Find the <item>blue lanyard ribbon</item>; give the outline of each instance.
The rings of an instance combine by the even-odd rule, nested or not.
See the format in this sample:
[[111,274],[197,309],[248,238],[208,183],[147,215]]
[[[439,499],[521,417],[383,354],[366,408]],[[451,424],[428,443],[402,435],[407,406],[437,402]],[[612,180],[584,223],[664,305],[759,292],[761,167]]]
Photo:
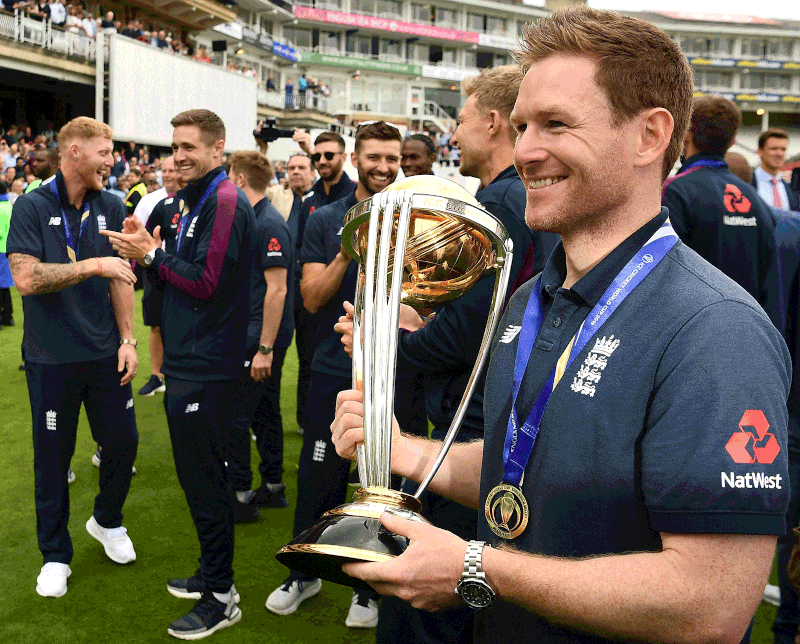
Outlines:
[[[544,316],[541,291],[541,275],[536,282],[526,308],[519,338],[513,377],[513,400],[504,447],[504,483],[508,483],[519,487],[535,443],[546,406],[558,381],[556,374],[559,364],[552,371],[525,423],[519,428],[516,407],[517,397],[533,346],[542,324]],[[623,268],[588,315],[571,344],[564,353],[568,352],[568,360],[561,373],[565,371],[575,358],[628,295],[637,287],[677,242],[678,237],[667,220]]]
[[696,160],[685,166],[681,168],[680,173],[681,174],[693,168],[700,167],[727,167],[727,162],[717,159],[700,158]]
[[79,249],[80,239],[83,233],[87,223],[90,210],[90,205],[84,196],[85,201],[81,215],[78,237],[77,241],[73,240],[71,229],[68,223],[67,216],[61,204],[60,198],[55,179],[49,183],[51,190],[55,196],[61,210],[62,220],[64,228],[67,247],[67,254],[72,263],[77,262]]
[[180,219],[177,235],[176,248],[176,255],[179,250],[183,239],[187,221],[193,218],[205,201],[217,187],[227,176],[224,172],[220,172],[210,183],[208,187],[190,214],[188,211],[188,203],[185,208],[185,212]]

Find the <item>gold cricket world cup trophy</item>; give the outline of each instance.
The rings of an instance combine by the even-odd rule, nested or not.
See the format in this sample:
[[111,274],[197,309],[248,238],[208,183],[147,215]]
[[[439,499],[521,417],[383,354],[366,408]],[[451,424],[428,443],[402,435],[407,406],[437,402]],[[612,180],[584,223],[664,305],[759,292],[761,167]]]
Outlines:
[[[355,588],[370,588],[366,583],[345,574],[341,569],[343,563],[357,561],[383,562],[404,553],[409,539],[383,529],[379,516],[386,510],[409,520],[423,521],[419,498],[434,477],[456,435],[488,353],[488,347],[498,323],[509,278],[513,246],[503,225],[483,208],[469,192],[452,181],[423,174],[395,182],[380,193],[355,205],[347,214],[341,240],[349,255],[359,262],[353,329],[353,387],[363,392],[364,443],[358,446],[358,469],[362,486],[355,494],[354,501],[325,513],[318,523],[295,538],[275,555],[279,562],[294,570]],[[390,489],[392,428],[397,341],[401,302],[423,312],[438,304],[458,298],[489,272],[495,272],[494,292],[480,350],[465,391],[435,463],[413,496]]]

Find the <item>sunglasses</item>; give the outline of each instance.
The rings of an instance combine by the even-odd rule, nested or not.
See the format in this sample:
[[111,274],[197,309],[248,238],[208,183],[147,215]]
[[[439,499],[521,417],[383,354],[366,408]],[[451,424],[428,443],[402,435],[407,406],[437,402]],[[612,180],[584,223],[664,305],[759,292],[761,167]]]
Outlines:
[[316,164],[320,160],[323,155],[327,161],[332,161],[337,153],[331,151],[327,151],[323,153],[316,153],[312,154],[310,158],[311,158],[312,162]]

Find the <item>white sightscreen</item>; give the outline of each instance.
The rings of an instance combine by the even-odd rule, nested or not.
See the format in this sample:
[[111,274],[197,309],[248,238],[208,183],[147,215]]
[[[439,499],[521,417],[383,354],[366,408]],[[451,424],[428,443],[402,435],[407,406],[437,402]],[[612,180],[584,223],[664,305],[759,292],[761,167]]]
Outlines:
[[161,51],[157,48],[117,34],[110,39],[109,84],[109,124],[113,130],[115,139],[153,145],[170,146],[172,139],[171,118],[182,111],[197,108],[209,109],[221,117],[226,127],[226,150],[254,149],[253,130],[256,124],[257,88],[255,80],[211,65]]

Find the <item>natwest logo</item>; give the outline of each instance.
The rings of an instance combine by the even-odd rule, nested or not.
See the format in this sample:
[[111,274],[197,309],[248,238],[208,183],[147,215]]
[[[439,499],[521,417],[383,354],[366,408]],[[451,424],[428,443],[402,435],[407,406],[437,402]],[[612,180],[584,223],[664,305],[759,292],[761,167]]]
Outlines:
[[770,425],[762,410],[746,410],[739,422],[739,431],[733,433],[725,447],[734,462],[742,464],[772,464],[780,450],[780,447],[774,435],[769,431]]

